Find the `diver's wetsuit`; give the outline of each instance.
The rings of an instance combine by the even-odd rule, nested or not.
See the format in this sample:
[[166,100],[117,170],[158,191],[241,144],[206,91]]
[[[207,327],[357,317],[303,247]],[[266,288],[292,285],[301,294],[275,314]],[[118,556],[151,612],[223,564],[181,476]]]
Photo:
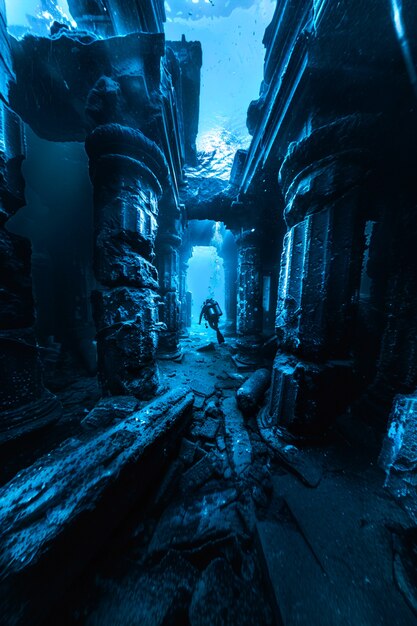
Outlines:
[[210,327],[216,331],[217,339],[219,344],[223,344],[225,340],[218,327],[219,319],[222,314],[220,307],[216,300],[212,299],[207,299],[203,304],[200,315],[199,324],[200,324],[203,317],[208,323]]

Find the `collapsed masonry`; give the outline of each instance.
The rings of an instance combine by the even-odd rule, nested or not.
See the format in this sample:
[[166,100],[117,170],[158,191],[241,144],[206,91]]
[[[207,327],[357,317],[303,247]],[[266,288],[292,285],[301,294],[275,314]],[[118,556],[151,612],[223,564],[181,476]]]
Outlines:
[[[163,33],[164,9],[161,1],[123,3],[117,0],[102,2],[69,1],[78,30],[55,24],[51,36],[14,39],[7,33],[5,13],[1,13],[1,205],[0,210],[1,350],[0,443],[14,442],[59,420],[60,404],[44,385],[40,355],[52,336],[86,368],[97,371],[103,396],[132,396],[148,401],[161,391],[157,358],[180,358],[180,334],[190,323],[190,299],[184,278],[193,245],[209,245],[215,220],[227,228],[221,253],[225,265],[227,321],[242,353],[258,352],[273,335],[276,351],[268,400],[259,416],[260,429],[305,437],[320,435],[350,406],[381,432],[386,431],[389,412],[396,394],[413,394],[417,384],[417,267],[414,254],[417,231],[415,176],[416,100],[408,60],[415,52],[411,39],[398,40],[390,9],[376,1],[326,2],[280,0],[264,39],[266,54],[260,98],[248,108],[248,127],[253,137],[249,150],[237,152],[229,183],[208,179],[186,179],[184,165],[195,165],[202,52],[198,42],[166,42]],[[50,222],[25,229],[11,219],[25,204],[25,180],[21,170],[25,157],[25,136],[34,151],[44,149],[39,139],[54,143],[58,160],[74,162],[73,177],[84,176],[86,182],[76,207],[61,192],[62,219],[44,185],[36,190],[44,205],[54,210]],[[416,9],[406,2],[401,18],[405,32],[412,31]],[[77,229],[63,236],[78,210],[79,247]],[[29,240],[13,230],[29,235],[35,247],[32,257]],[[415,422],[415,412],[408,411],[409,425]],[[57,288],[48,291],[47,279]],[[66,302],[64,317],[59,303]]]

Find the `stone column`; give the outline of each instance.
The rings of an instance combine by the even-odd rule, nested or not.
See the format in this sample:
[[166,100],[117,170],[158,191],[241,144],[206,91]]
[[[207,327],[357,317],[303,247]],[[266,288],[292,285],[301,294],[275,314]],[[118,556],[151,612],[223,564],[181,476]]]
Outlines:
[[236,332],[237,309],[237,269],[235,260],[223,259],[224,263],[225,293],[225,300],[226,328],[232,333]]
[[254,346],[258,346],[261,340],[262,328],[262,302],[261,279],[261,268],[260,251],[258,233],[253,230],[246,230],[238,236],[236,241],[238,249],[237,274],[237,321],[236,326],[239,345],[242,348],[249,348]]
[[179,286],[180,310],[181,314],[180,325],[181,333],[188,334],[188,330],[187,329],[191,327],[192,303],[192,296],[191,292],[187,291],[187,282],[188,262],[192,253],[192,246],[190,242],[190,233],[188,228],[184,228],[182,235],[182,243],[179,252],[180,261],[179,262],[180,271]]
[[237,303],[237,248],[235,238],[231,231],[227,230],[225,234],[223,243],[220,254],[223,260],[225,287],[225,325],[229,333],[236,333]]
[[[276,331],[281,349],[276,356],[274,364],[268,420],[301,434],[319,431],[352,400],[353,370],[349,352],[351,344],[352,326],[356,310],[364,246],[364,232],[365,220],[361,206],[361,190],[366,181],[369,168],[369,156],[363,146],[357,117],[353,116],[317,130],[298,144],[292,146],[281,169],[280,178],[286,201],[285,215],[288,231],[285,237],[281,261],[276,318]],[[340,145],[341,139],[346,150],[333,154],[334,146]]]
[[25,204],[24,191],[24,182],[21,172],[21,165],[24,158],[24,143],[20,119],[3,105],[0,105],[0,381],[0,444],[50,424],[58,419],[61,413],[60,406],[55,397],[44,388],[40,358],[34,332],[35,316],[31,276],[31,244],[27,239],[9,231],[5,223]]
[[155,394],[159,383],[158,371],[155,359],[157,343],[158,321],[158,277],[153,262],[155,255],[155,241],[157,230],[158,202],[168,175],[166,162],[160,149],[139,131],[115,124],[98,127],[86,140],[86,150],[90,160],[90,173],[94,188],[95,252],[94,265],[98,288],[93,295],[94,317],[97,329],[98,373],[105,395],[134,395],[141,398],[148,398]]
[[[165,324],[166,329],[162,330],[159,337],[158,350],[158,356],[161,358],[176,358],[181,354],[179,341],[180,329],[180,311],[179,288],[180,277],[179,258],[179,254],[178,250],[181,244],[181,238],[176,233],[165,230],[161,231],[163,227],[160,223],[160,230],[157,241],[157,264],[159,276],[159,280],[160,294],[162,298],[160,309],[160,321]],[[175,221],[172,226],[175,227]]]

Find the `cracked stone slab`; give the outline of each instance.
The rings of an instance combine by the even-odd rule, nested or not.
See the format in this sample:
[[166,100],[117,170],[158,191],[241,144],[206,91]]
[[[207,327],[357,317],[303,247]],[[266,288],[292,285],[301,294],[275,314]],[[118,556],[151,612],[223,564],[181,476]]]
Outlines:
[[209,397],[214,394],[215,390],[214,388],[214,384],[212,380],[205,380],[203,376],[202,378],[191,381],[190,385],[194,393],[202,396]]

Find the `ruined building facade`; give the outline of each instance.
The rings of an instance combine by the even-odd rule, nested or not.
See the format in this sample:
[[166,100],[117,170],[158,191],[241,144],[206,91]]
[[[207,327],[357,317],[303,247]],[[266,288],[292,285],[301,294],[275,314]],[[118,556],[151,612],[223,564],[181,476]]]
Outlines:
[[[196,165],[202,51],[199,42],[165,41],[163,1],[69,0],[68,5],[78,29],[54,22],[49,36],[10,37],[4,3],[0,0],[0,150],[1,154],[0,259],[0,444],[26,450],[29,461],[37,462],[28,437],[59,429],[62,407],[51,390],[57,358],[99,380],[101,398],[126,396],[144,402],[159,396],[163,390],[157,360],[181,359],[181,337],[190,325],[190,295],[186,290],[186,267],[194,245],[210,245],[214,223],[221,222],[224,234],[220,255],[225,263],[227,333],[236,338],[237,359],[261,354],[271,364],[271,385],[257,418],[259,430],[273,448],[280,436],[317,441],[348,410],[373,430],[380,447],[389,427],[391,411],[406,403],[411,417],[403,425],[406,433],[415,429],[414,395],[417,385],[417,265],[414,252],[417,235],[416,188],[417,103],[414,37],[417,12],[412,2],[278,0],[273,19],[265,33],[265,64],[259,99],[249,104],[247,123],[252,139],[249,149],[236,152],[229,182],[201,177],[187,178],[186,167]],[[172,425],[191,410],[191,396],[174,389]],[[58,179],[55,196],[40,165],[48,144]],[[58,470],[64,484],[73,470],[72,448]],[[93,463],[79,484],[93,484]],[[25,170],[26,151],[32,170],[39,160],[39,172]],[[20,580],[21,569],[12,569],[12,580]],[[63,526],[79,523],[66,517]],[[10,545],[18,552],[18,537]],[[101,433],[103,449],[109,444]]]

